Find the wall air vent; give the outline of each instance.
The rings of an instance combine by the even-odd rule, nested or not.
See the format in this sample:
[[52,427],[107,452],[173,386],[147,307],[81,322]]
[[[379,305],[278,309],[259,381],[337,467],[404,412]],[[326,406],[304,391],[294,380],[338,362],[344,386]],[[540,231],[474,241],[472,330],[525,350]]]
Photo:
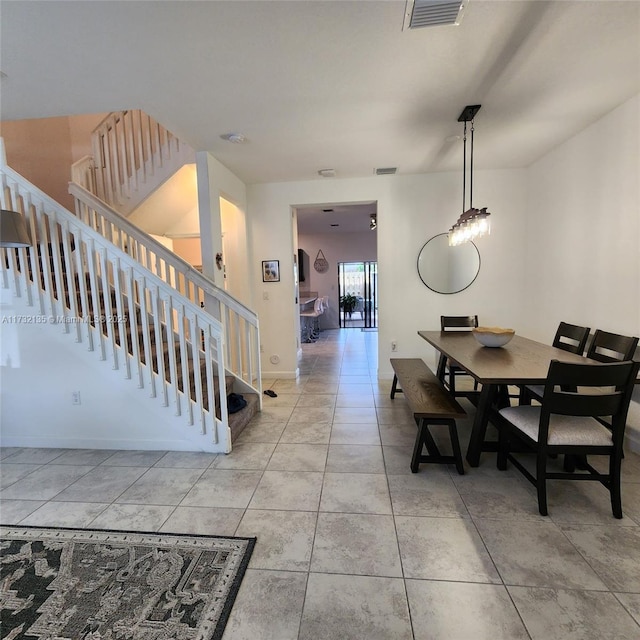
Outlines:
[[403,30],[434,26],[457,25],[460,23],[465,7],[469,0],[407,0]]
[[375,175],[393,175],[397,172],[397,168],[395,167],[388,167],[384,168],[376,168],[375,171]]

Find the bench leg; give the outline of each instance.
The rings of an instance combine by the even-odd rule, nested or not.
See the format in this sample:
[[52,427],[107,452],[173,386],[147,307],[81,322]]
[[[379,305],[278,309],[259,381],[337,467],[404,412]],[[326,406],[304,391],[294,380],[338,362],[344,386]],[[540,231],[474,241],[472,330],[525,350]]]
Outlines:
[[426,447],[429,454],[433,456],[439,457],[441,455],[439,450],[425,420],[417,420],[418,427],[419,431],[421,422],[425,422],[424,426],[423,443]]
[[411,468],[412,473],[417,473],[419,469],[419,464],[422,457],[422,451],[425,441],[425,434],[429,434],[427,425],[424,420],[418,420],[418,432],[416,436],[410,468]]
[[[445,456],[441,455],[435,442],[429,430],[429,423],[424,418],[417,421],[418,431],[414,445],[413,453],[410,466],[412,473],[418,473],[420,462],[426,462],[445,463],[449,464],[454,463],[459,474],[464,476],[464,469],[455,420],[446,420],[433,423],[448,426],[453,454],[452,456]],[[421,454],[425,445],[429,454],[428,456]]]

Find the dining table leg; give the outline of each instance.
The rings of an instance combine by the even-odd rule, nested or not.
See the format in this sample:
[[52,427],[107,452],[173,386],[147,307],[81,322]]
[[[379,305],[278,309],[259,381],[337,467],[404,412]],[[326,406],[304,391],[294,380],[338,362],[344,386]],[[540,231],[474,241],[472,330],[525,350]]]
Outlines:
[[477,467],[479,464],[480,455],[482,451],[491,409],[498,389],[498,385],[490,384],[482,384],[479,398],[466,456],[467,461],[471,467]]

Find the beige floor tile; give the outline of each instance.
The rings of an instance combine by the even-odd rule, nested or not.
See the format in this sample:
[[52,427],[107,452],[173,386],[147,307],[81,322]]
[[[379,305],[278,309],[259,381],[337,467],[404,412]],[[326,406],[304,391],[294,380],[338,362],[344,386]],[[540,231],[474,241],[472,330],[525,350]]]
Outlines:
[[406,585],[414,632],[414,640],[529,640],[529,636],[505,587],[501,585],[423,580],[406,580]]
[[314,472],[270,471],[265,471],[257,487],[249,506],[252,509],[266,509],[304,511],[317,511],[322,487],[323,474]]
[[469,519],[397,516],[395,520],[404,574],[408,578],[489,583],[500,584],[501,579],[474,525]]
[[258,538],[250,562],[250,568],[259,569],[268,569],[290,571],[308,571],[310,562],[317,517],[316,512],[303,512],[247,509],[235,535]]
[[391,504],[387,482],[387,478],[383,474],[347,473],[325,473],[320,508],[320,512],[362,513],[391,514]]
[[326,513],[319,513],[312,558],[311,570],[315,572],[384,576],[389,577],[401,577],[402,573],[393,517],[385,515]]
[[631,616],[611,593],[589,591],[518,587],[513,586],[508,589],[533,640],[547,640],[551,638],[561,638],[565,640],[637,640],[640,634],[640,629]]
[[319,444],[299,444],[281,443],[276,446],[267,467],[268,470],[285,471],[310,471],[323,472],[325,468],[328,446]]
[[223,640],[297,640],[307,584],[307,574],[299,572],[276,571],[248,569],[245,575],[223,634]]
[[330,575],[310,573],[309,580],[300,630],[299,640],[339,639],[344,640],[412,640],[411,626],[405,594],[403,581],[399,579],[363,576]]
[[606,586],[560,528],[548,519],[537,522],[522,520],[518,521],[502,520],[474,519],[483,540],[505,584],[509,585],[534,586],[575,589],[606,590]]

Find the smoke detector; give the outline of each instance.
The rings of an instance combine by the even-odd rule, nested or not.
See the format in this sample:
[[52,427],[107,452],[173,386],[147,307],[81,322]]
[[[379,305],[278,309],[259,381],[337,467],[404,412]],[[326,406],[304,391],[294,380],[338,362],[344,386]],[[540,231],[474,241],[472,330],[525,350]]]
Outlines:
[[469,0],[407,0],[403,30],[420,28],[433,26],[459,25],[465,8]]

